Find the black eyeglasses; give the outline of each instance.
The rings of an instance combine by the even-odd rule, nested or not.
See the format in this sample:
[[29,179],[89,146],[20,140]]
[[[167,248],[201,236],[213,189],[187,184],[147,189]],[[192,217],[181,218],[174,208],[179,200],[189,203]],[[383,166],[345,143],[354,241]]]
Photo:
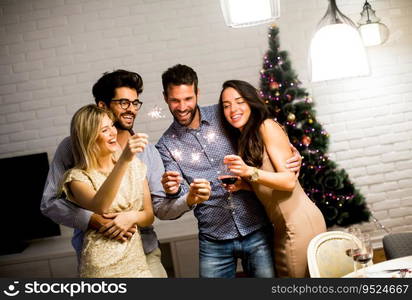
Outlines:
[[122,109],[128,109],[130,106],[132,104],[136,110],[139,110],[141,107],[143,103],[138,99],[134,99],[136,100],[131,101],[127,99],[113,99],[110,101],[114,102],[118,102],[120,105]]

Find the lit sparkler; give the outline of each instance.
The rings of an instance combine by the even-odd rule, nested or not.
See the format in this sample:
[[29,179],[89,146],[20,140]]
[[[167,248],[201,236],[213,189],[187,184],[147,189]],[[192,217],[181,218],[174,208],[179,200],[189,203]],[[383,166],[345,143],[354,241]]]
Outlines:
[[166,117],[163,111],[163,108],[160,107],[156,105],[152,108],[152,110],[148,112],[148,116],[152,118],[153,119],[161,119]]
[[181,161],[182,159],[182,152],[180,150],[176,149],[172,151],[171,152],[173,156],[176,161]]
[[192,162],[198,162],[200,159],[200,153],[193,153],[191,154],[192,158]]
[[216,133],[212,131],[212,132],[207,133],[206,137],[205,137],[209,144],[210,143],[211,143],[215,141],[216,139]]

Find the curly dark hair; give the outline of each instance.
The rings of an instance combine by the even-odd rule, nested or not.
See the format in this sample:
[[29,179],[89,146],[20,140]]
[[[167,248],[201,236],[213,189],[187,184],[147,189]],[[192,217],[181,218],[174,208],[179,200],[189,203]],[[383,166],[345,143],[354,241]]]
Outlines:
[[101,78],[93,85],[92,92],[95,99],[97,105],[99,101],[103,101],[108,107],[110,104],[110,102],[113,98],[115,94],[115,88],[126,87],[133,89],[135,89],[138,94],[142,93],[143,89],[143,81],[141,76],[137,73],[129,71],[119,69],[112,72],[105,72]]

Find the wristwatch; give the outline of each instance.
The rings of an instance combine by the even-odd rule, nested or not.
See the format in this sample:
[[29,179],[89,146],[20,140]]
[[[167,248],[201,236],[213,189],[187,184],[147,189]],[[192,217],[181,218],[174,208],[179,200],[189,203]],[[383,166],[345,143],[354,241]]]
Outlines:
[[253,171],[251,175],[250,175],[248,179],[250,182],[254,182],[258,181],[259,177],[258,169],[255,167],[253,167]]

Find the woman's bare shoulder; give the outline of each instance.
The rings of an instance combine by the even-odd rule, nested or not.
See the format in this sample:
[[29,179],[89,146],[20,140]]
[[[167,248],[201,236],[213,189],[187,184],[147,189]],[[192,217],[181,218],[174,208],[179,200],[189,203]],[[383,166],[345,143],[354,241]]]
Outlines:
[[262,135],[266,135],[270,133],[281,131],[281,132],[285,133],[285,131],[282,125],[273,119],[267,118],[269,119],[264,120],[261,125],[259,129],[259,130]]

